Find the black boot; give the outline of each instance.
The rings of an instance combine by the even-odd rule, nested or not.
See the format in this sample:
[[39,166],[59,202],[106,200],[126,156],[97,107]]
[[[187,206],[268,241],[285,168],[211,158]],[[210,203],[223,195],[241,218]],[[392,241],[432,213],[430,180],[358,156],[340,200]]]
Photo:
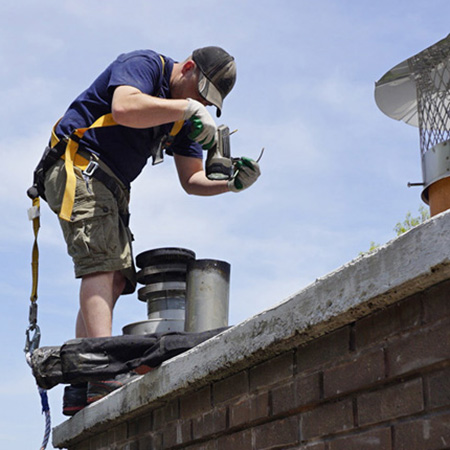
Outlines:
[[87,404],[87,383],[76,384],[67,386],[64,390],[63,403],[63,415],[72,416],[84,408]]

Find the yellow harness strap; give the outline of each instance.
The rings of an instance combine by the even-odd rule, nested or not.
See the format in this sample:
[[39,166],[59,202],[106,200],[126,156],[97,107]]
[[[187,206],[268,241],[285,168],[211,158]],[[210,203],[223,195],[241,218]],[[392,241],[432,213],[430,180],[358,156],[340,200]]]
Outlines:
[[[40,227],[40,200],[38,196],[33,199],[32,207],[28,211],[28,218],[33,222],[34,241],[32,251],[32,259],[31,263],[32,269],[32,286],[30,298],[31,303],[29,310],[29,325],[26,331],[25,351],[27,360],[30,364],[30,356],[35,349],[38,348],[40,340],[40,330],[37,324],[37,314],[38,282],[39,260],[38,238],[38,234]],[[34,332],[33,337],[30,333]]]
[[34,242],[32,250],[32,288],[30,298],[31,302],[34,303],[36,302],[38,297],[37,293],[38,289],[38,269],[39,259],[38,238],[38,234],[40,227],[40,198],[36,197],[33,201],[31,210],[29,210],[29,219],[33,221]]
[[169,134],[169,136],[173,137],[178,134],[182,127],[184,123],[184,120],[182,119],[176,122],[175,122]]
[[[74,170],[74,165],[84,171],[90,162],[88,160],[77,153],[79,145],[78,142],[83,136],[87,130],[95,128],[117,125],[110,112],[95,121],[91,126],[83,128],[76,129],[68,139],[63,159],[65,160],[66,184],[59,217],[64,220],[69,221],[71,220],[72,213],[75,195],[76,182],[76,178]],[[55,133],[56,124],[52,131],[51,146],[54,147],[59,141],[59,139]]]

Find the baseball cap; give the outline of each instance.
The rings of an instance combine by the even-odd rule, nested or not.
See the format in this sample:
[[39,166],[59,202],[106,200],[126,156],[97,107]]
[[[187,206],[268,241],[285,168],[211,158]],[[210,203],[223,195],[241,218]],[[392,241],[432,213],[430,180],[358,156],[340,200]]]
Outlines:
[[233,57],[220,47],[212,46],[196,49],[192,55],[192,59],[197,65],[200,71],[199,81],[198,85],[199,91],[202,97],[217,108],[216,116],[220,118],[223,100],[233,88],[236,80],[236,65]]

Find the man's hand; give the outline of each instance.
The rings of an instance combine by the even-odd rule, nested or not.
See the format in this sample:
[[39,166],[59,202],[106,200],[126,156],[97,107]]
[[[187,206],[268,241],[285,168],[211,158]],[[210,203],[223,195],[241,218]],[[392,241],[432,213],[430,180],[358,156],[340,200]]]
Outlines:
[[232,179],[228,181],[228,187],[230,191],[235,192],[240,192],[245,189],[251,186],[257,179],[260,175],[260,168],[258,162],[246,157],[243,157],[237,161],[236,166],[236,171]]
[[216,143],[217,126],[211,116],[206,109],[206,107],[199,102],[188,97],[188,105],[184,113],[183,120],[191,120],[192,124],[192,130],[188,137],[193,140],[201,144],[203,149],[208,150]]

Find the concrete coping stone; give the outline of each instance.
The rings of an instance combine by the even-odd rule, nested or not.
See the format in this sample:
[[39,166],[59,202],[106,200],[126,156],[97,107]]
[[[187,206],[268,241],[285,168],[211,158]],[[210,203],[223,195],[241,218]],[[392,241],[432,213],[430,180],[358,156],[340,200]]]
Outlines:
[[450,278],[450,211],[438,215],[389,242],[371,253],[359,257],[311,284],[280,303],[240,323],[189,351],[169,360],[156,369],[81,411],[53,429],[53,446],[63,448],[111,426],[157,407],[176,396],[250,367],[257,363],[328,333],[380,309]]

